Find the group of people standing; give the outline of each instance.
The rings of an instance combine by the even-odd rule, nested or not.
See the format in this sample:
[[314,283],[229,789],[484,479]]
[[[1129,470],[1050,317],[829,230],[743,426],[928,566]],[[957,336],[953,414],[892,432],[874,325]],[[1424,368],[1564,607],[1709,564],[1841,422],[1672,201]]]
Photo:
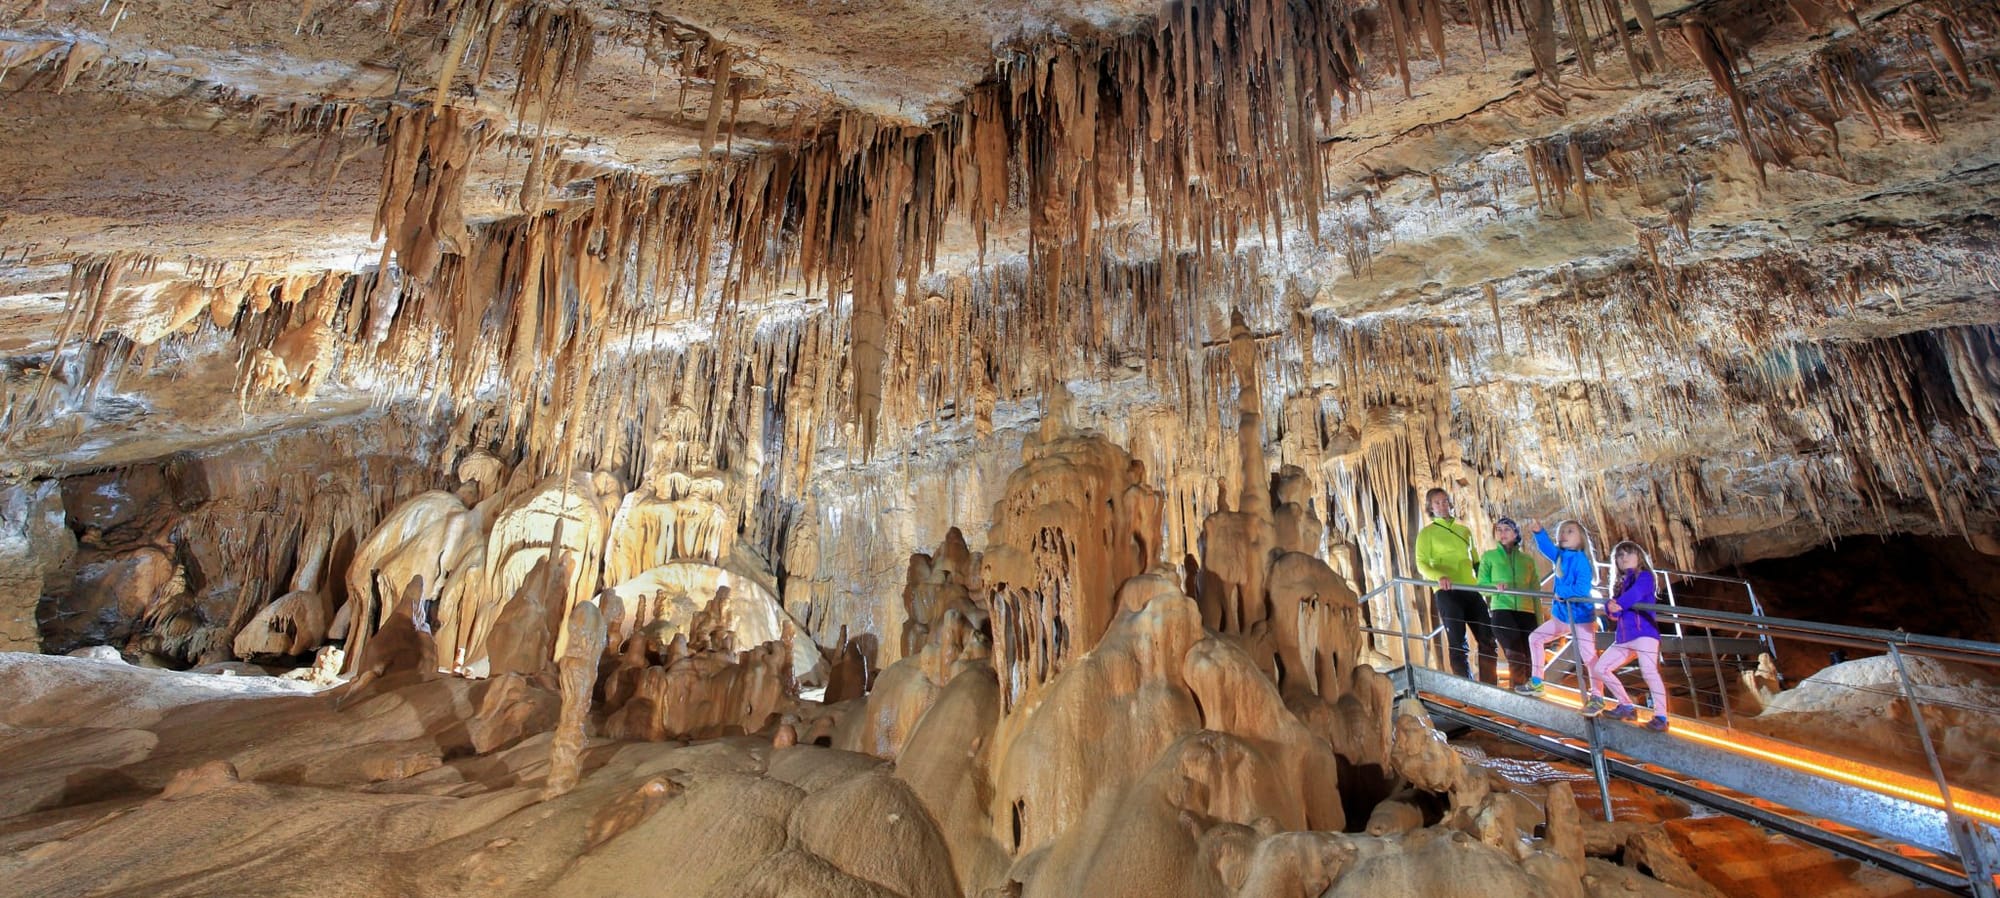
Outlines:
[[[1607,599],[1598,599],[1595,555],[1588,535],[1578,521],[1561,521],[1553,538],[1536,519],[1520,524],[1504,516],[1494,522],[1494,548],[1479,552],[1469,527],[1455,519],[1451,497],[1444,489],[1431,489],[1424,498],[1430,520],[1418,533],[1414,552],[1419,575],[1435,581],[1434,607],[1446,634],[1450,667],[1456,675],[1471,677],[1476,656],[1479,680],[1498,686],[1498,661],[1503,652],[1514,692],[1541,695],[1548,643],[1567,637],[1576,648],[1580,668],[1586,670],[1584,713],[1634,721],[1639,713],[1615,671],[1636,658],[1654,713],[1647,727],[1660,732],[1668,729],[1667,696],[1659,672],[1660,634],[1655,617],[1657,586],[1649,558],[1637,544],[1624,540],[1612,549],[1615,577]],[[1524,546],[1524,529],[1553,568],[1546,621],[1541,598],[1523,593],[1543,592],[1540,568]],[[1599,606],[1612,620],[1616,632],[1612,646],[1600,655],[1597,644]],[[1607,689],[1618,704],[1607,710],[1603,696]],[[1478,650],[1475,656],[1468,647],[1468,630]]]

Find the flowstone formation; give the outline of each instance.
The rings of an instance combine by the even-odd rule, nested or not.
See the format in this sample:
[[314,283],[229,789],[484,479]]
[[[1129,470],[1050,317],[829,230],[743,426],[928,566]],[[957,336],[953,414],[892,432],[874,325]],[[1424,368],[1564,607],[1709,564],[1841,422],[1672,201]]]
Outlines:
[[[1154,894],[1269,895],[1365,894],[1395,885],[1427,894],[1584,893],[1581,822],[1565,791],[1551,798],[1545,840],[1532,839],[1510,802],[1444,743],[1419,707],[1393,707],[1391,684],[1361,661],[1359,616],[1354,594],[1330,567],[1298,547],[1319,545],[1311,509],[1277,501],[1257,442],[1245,441],[1241,512],[1219,512],[1204,525],[1205,551],[1185,572],[1157,555],[1159,496],[1131,475],[1141,470],[1128,455],[1098,438],[1051,434],[1030,449],[993,513],[996,541],[980,557],[986,602],[913,602],[919,620],[905,633],[929,633],[928,644],[885,670],[858,717],[845,720],[834,745],[887,758],[933,812],[963,895]],[[1254,427],[1256,390],[1246,388],[1241,416]],[[954,532],[937,556],[964,559]],[[951,578],[913,578],[913,592]],[[912,569],[935,569],[927,556]]]
[[[9,883],[23,896],[70,894],[85,884],[117,894],[606,894],[936,896],[1203,895],[1228,896],[1701,894],[1595,858],[1623,853],[1670,880],[1687,869],[1656,831],[1634,826],[1608,837],[1587,827],[1566,782],[1537,807],[1446,744],[1418,704],[1396,704],[1389,681],[1360,660],[1357,606],[1337,574],[1315,557],[1278,544],[1217,541],[1186,570],[1158,556],[1158,499],[1130,455],[1100,437],[1053,431],[1032,445],[993,513],[999,541],[975,554],[954,530],[933,553],[912,558],[904,599],[912,648],[863,697],[824,703],[799,698],[794,633],[742,650],[727,584],[683,624],[642,623],[621,638],[619,589],[576,597],[570,561],[600,555],[548,540],[512,602],[494,614],[483,679],[456,653],[451,632],[420,627],[430,588],[403,589],[357,656],[362,675],[327,693],[250,701],[207,692],[202,677],[78,659],[0,659],[2,744],[42,760],[0,773],[10,798],[0,833]],[[535,509],[548,488],[528,483],[482,492],[509,479],[477,455],[460,466],[471,508]],[[1281,510],[1258,452],[1246,453],[1244,504],[1260,535],[1311,519],[1311,508]],[[562,648],[553,632],[521,639],[540,653],[502,651],[513,608],[564,608]],[[400,509],[377,531],[407,539]],[[635,490],[616,504],[680,501]],[[300,863],[341,875],[300,880]],[[85,722],[73,710],[113,695]],[[59,757],[39,753],[51,738],[69,745]],[[1224,517],[1210,534],[1247,532]]]
[[325,639],[335,610],[347,597],[346,575],[357,545],[376,532],[403,500],[436,483],[432,464],[442,441],[396,416],[286,432],[217,448],[7,488],[0,522],[7,602],[0,606],[0,619],[27,632],[4,649],[61,652],[105,645],[143,664],[181,668],[221,664],[255,656],[297,656],[309,653]]
[[[429,434],[491,403],[503,432],[468,444],[528,466],[539,480],[582,471],[646,477],[643,443],[690,408],[705,422],[744,431],[772,425],[760,448],[773,472],[755,537],[770,569],[808,508],[834,545],[802,548],[793,612],[833,642],[842,624],[901,646],[887,607],[798,614],[808,593],[845,601],[883,569],[936,541],[918,503],[883,501],[877,537],[834,526],[836,478],[894,483],[913,464],[956,468],[1010,455],[1040,400],[1067,384],[1088,408],[1079,422],[1124,444],[1159,479],[1171,560],[1223,509],[1213,483],[1239,467],[1220,388],[1239,309],[1255,344],[1266,443],[1281,463],[1297,466],[1354,559],[1335,565],[1364,589],[1406,571],[1411,490],[1449,484],[1467,507],[1578,517],[1685,570],[1783,556],[1853,534],[1911,532],[1996,545],[2000,510],[1984,472],[2000,462],[2000,305],[1991,302],[2000,170],[1984,163],[2000,129],[2000,11],[1991,3],[1275,3],[1273,0],[1031,0],[854,5],[517,0],[191,7],[171,0],[49,0],[24,4],[0,27],[0,82],[15,124],[0,141],[0,474],[11,481],[69,477],[392,408]],[[258,586],[258,609],[293,590],[281,575]],[[133,563],[141,587],[167,572],[158,562]]]
[[[1059,895],[1150,890],[1233,895],[1640,891],[1664,887],[1592,854],[1692,886],[1654,842],[1580,835],[1567,790],[1528,808],[1465,763],[1373,670],[1405,659],[1361,630],[1426,619],[1418,594],[1378,588],[1406,574],[1423,489],[1446,487],[1481,541],[1496,516],[1582,519],[1601,540],[1639,540],[1663,567],[1712,571],[1872,533],[1924,535],[2000,554],[2000,215],[2000,6],[1993,1],[893,0],[384,0],[366,3],[20,0],[0,16],[0,647],[113,655],[176,674],[0,658],[7,756],[0,879],[45,893],[603,894],[643,882],[669,894]],[[284,666],[329,694],[223,702],[181,669],[250,676]],[[124,690],[143,697],[89,722],[73,715]],[[1893,707],[1799,709],[1878,723]],[[1955,763],[1987,749],[1963,718]]]
[[675,427],[653,443],[645,482],[628,491],[615,474],[602,471],[535,480],[480,450],[457,463],[458,490],[425,492],[396,507],[355,550],[346,575],[347,601],[328,619],[325,599],[302,589],[265,608],[237,638],[238,655],[296,655],[338,638],[354,672],[375,633],[401,613],[433,642],[439,671],[474,677],[534,673],[566,653],[571,615],[580,604],[594,604],[605,632],[594,637],[614,648],[633,645],[632,657],[713,643],[722,651],[784,640],[797,677],[823,684],[827,665],[780,603],[770,574],[734,547],[760,469],[751,461],[723,470],[705,444],[689,438],[692,413],[684,410]]

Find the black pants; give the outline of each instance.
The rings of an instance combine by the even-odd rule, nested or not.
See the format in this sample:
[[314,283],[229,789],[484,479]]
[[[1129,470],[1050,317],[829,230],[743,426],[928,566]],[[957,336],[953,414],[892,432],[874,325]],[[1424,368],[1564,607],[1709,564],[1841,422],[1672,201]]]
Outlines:
[[1536,613],[1516,610],[1492,610],[1490,614],[1492,629],[1507,660],[1510,673],[1510,685],[1520,685],[1527,682],[1533,670],[1529,653],[1528,638],[1539,622]]
[[1482,595],[1468,590],[1452,589],[1434,591],[1434,605],[1446,636],[1451,669],[1458,676],[1472,676],[1465,630],[1470,629],[1478,646],[1480,681],[1497,685],[1497,650],[1487,606]]

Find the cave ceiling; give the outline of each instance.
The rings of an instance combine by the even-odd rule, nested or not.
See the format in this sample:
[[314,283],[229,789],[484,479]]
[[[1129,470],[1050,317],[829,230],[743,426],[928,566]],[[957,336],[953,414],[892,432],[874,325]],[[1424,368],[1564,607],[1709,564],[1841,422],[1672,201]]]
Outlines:
[[694,407],[714,441],[768,429],[775,493],[801,497],[820,471],[907,458],[1041,416],[1057,383],[1074,422],[1227,472],[1229,314],[1240,310],[1260,352],[1274,456],[1336,482],[1392,443],[1407,481],[1464,483],[1486,499],[1619,503],[1663,544],[1779,531],[1774,544],[1865,530],[1992,531],[1996,504],[1995,240],[2000,199],[2000,13],[1993,3],[1625,2],[990,2],[407,0],[354,3],[4,0],[0,13],[0,348],[6,363],[6,477],[58,475],[415,405],[470,443],[505,444],[539,467],[643,465],[643,438],[671,407]]

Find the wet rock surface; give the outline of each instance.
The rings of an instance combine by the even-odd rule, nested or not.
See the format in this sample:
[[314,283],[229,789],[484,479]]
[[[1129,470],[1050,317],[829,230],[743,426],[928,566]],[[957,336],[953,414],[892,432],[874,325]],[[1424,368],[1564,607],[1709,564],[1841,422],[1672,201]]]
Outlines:
[[[0,878],[35,894],[603,894],[639,882],[672,894],[1765,894],[1773,883],[1704,865],[1692,829],[1598,829],[1562,775],[1513,780],[1454,748],[1370,666],[1398,660],[1360,628],[1429,616],[1421,599],[1368,591],[1407,572],[1422,491],[1445,487],[1480,541],[1498,516],[1580,519],[1602,544],[1635,538],[1664,566],[1705,570],[1781,557],[1862,533],[1953,539],[1991,555],[2000,526],[2000,303],[1994,302],[2000,18],[1993,4],[1271,2],[399,0],[300,4],[36,0],[0,27],[0,647],[95,654],[7,662]],[[1870,731],[1894,706],[1778,706]],[[1964,759],[1992,750],[1964,716],[1937,721]]]
[[[843,894],[888,896],[1154,894],[1293,896],[1411,894],[1740,895],[1768,886],[1731,861],[1763,834],[1678,828],[1685,806],[1621,786],[1618,824],[1597,824],[1577,794],[1581,770],[1449,744],[1417,703],[1394,704],[1388,680],[1339,647],[1358,643],[1357,619],[1322,615],[1330,596],[1304,597],[1275,577],[1256,589],[1200,576],[1191,595],[1104,519],[1050,513],[1040,498],[1083,494],[1076,480],[1132,470],[1120,449],[1069,435],[1036,447],[994,511],[997,529],[1026,541],[973,553],[955,536],[913,562],[905,600],[912,648],[861,697],[827,705],[801,697],[786,641],[737,650],[723,590],[664,649],[637,632],[619,650],[595,601],[574,604],[560,657],[482,680],[440,671],[439,634],[415,628],[408,596],[367,645],[356,677],[332,688],[236,670],[188,674],[87,659],[0,654],[0,744],[13,760],[0,775],[0,861],[18,894],[274,894]],[[1901,894],[1837,865],[1814,876],[1829,895]],[[1132,566],[1110,603],[1085,600],[1097,573]],[[1314,621],[1311,639],[1281,640],[1271,620]],[[1110,523],[1151,503],[1113,503]],[[341,874],[300,876],[298,863]]]
[[[1746,4],[1631,4],[1616,21],[1567,6],[1520,21],[1473,6],[1330,4],[1309,14],[1260,0],[1188,4],[705,4],[405,2],[290,10],[52,1],[30,4],[5,34],[10,110],[1,283],[11,476],[74,473],[393,406],[439,415],[439,401],[497,407],[417,424],[549,474],[578,460],[636,482],[673,409],[697,409],[710,446],[775,421],[760,449],[771,478],[761,550],[772,561],[805,510],[820,518],[824,584],[877,576],[958,524],[978,542],[983,522],[856,491],[911,475],[960,508],[991,506],[950,481],[975,466],[994,478],[1059,381],[1078,396],[1070,416],[1133,449],[1166,496],[1168,554],[1186,549],[1231,470],[1233,402],[1211,394],[1238,310],[1256,338],[1266,441],[1301,470],[1376,575],[1401,566],[1403,493],[1441,482],[1479,500],[1475,516],[1568,508],[1605,533],[1638,537],[1684,568],[1787,555],[1853,533],[1991,534],[1996,500],[1981,484],[2000,426],[1991,278],[1994,15],[1985,5],[1815,7],[1783,16]],[[838,622],[889,637],[900,616],[849,593]],[[868,506],[886,517],[865,539],[831,521],[835,508]]]

